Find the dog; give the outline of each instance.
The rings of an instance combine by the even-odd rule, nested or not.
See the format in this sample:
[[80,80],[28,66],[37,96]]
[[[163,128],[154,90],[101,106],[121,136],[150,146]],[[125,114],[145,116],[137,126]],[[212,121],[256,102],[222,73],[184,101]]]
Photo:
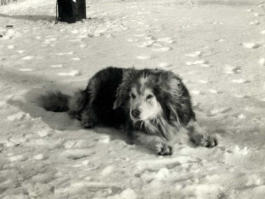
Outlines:
[[94,74],[89,81],[86,89],[77,91],[72,97],[58,92],[50,93],[41,97],[42,107],[49,111],[60,112],[67,111],[70,116],[79,120],[84,128],[92,128],[98,125],[120,128],[122,126],[130,142],[136,141],[147,146],[159,155],[172,155],[172,148],[169,143],[178,131],[182,128],[186,129],[190,139],[195,145],[207,147],[211,148],[217,146],[217,139],[213,136],[208,135],[198,124],[192,106],[191,98],[189,93],[181,78],[172,72],[159,69],[143,69],[108,67]]

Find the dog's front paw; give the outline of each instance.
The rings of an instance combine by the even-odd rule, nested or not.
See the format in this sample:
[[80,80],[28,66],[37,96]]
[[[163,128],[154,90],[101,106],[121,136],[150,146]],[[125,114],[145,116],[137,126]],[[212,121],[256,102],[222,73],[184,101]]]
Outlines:
[[210,148],[214,147],[218,145],[217,139],[215,137],[207,135],[198,134],[191,136],[191,142],[195,144],[197,146],[203,146],[209,148]]
[[171,146],[166,144],[167,143],[158,143],[156,146],[156,150],[158,155],[164,156],[168,155],[172,155],[172,148]]

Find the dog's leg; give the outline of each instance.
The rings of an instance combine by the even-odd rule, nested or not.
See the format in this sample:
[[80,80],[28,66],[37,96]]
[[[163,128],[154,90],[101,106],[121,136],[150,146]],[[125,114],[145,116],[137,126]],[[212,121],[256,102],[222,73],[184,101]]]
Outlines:
[[134,134],[132,128],[132,124],[131,126],[130,122],[126,122],[126,124],[124,126],[124,131],[126,134],[127,143],[131,145],[134,144],[135,139],[134,138]]
[[193,120],[189,122],[189,123],[186,127],[186,128],[188,131],[191,142],[195,144],[197,146],[202,146],[210,148],[217,146],[218,143],[216,138],[215,137],[210,135],[203,129],[202,129],[196,121]]
[[138,131],[134,131],[133,134],[135,135],[133,135],[136,142],[150,149],[151,150],[156,152],[156,154],[164,156],[167,155],[172,155],[172,147],[169,145],[168,145],[166,141],[160,137],[155,135],[147,135],[146,133]]
[[95,127],[95,126],[97,123],[97,117],[94,110],[92,106],[88,105],[83,111],[81,115],[81,122],[80,120],[82,127],[87,128],[91,128]]
[[96,120],[96,115],[91,105],[90,104],[90,97],[88,93],[88,92],[80,90],[81,91],[76,92],[74,96],[70,99],[69,104],[69,110],[68,112],[70,116],[79,120],[80,120],[81,124],[84,128],[91,128],[95,126],[97,119]]
[[69,103],[69,109],[68,114],[72,117],[76,119],[81,120],[81,115],[83,110],[88,102],[89,98],[88,94],[85,91],[79,90],[70,98]]

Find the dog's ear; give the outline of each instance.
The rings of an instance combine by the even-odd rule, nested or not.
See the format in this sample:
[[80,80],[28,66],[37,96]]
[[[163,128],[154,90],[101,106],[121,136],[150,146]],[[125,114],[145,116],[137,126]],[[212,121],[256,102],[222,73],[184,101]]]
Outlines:
[[166,112],[166,114],[169,120],[175,121],[179,122],[180,119],[179,114],[179,109],[180,111],[182,104],[183,99],[184,100],[185,96],[184,91],[185,93],[185,88],[180,78],[171,72],[167,71],[161,71],[155,75],[157,75],[157,86],[160,98],[160,102],[164,108]]
[[166,96],[173,99],[178,99],[181,97],[183,97],[183,93],[185,89],[183,84],[181,78],[169,71],[161,71],[156,74],[157,76],[156,83],[161,91],[165,93]]
[[120,107],[126,103],[128,101],[131,84],[133,80],[134,79],[136,74],[136,70],[134,69],[125,69],[123,72],[122,82],[121,83],[117,89],[116,94],[116,98],[113,104],[113,109],[116,109]]

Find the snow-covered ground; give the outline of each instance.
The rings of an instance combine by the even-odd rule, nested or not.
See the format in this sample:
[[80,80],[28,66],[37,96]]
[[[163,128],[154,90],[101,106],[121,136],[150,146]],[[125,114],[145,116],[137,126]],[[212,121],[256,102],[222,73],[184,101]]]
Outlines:
[[[259,0],[126,0],[87,1],[87,20],[73,24],[54,24],[55,1],[37,0],[27,0],[0,7],[0,127],[0,198],[7,199],[67,199],[104,199],[180,199],[184,198],[213,199],[263,199],[265,195],[265,69],[265,4]],[[160,157],[139,146],[127,145],[121,132],[111,129],[98,128],[94,130],[83,130],[78,122],[71,119],[64,113],[47,112],[38,105],[36,98],[47,90],[58,89],[71,94],[74,90],[85,87],[88,78],[97,71],[109,65],[128,67],[159,67],[174,71],[182,76],[191,92],[198,121],[211,133],[216,135],[220,141],[218,147],[211,149],[193,147],[183,135],[174,146],[174,154],[170,157]]]

